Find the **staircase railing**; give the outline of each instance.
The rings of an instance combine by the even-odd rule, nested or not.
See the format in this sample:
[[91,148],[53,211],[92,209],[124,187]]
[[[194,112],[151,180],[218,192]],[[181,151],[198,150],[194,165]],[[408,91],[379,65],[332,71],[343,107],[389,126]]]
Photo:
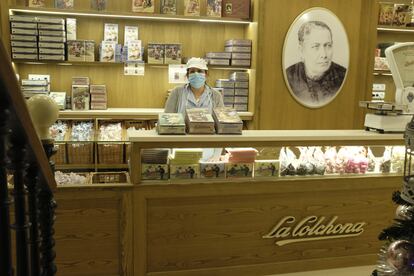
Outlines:
[[[53,141],[47,140],[40,140],[37,135],[24,98],[8,55],[1,40],[0,41],[0,169],[0,275],[16,275],[21,276],[44,275],[55,275],[56,271],[54,245],[53,230],[56,204],[53,197],[53,191],[56,187],[53,172],[53,167],[48,160],[53,153]],[[11,231],[15,231],[15,250],[12,249]],[[12,187],[8,185],[8,173],[12,175]]]

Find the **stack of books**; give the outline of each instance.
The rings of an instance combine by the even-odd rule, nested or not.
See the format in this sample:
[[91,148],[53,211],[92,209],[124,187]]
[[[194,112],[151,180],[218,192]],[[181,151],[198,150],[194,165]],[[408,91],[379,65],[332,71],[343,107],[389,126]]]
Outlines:
[[39,60],[65,61],[65,47],[66,37],[65,18],[39,17],[37,19],[38,23],[39,37]]
[[91,105],[91,109],[94,110],[102,110],[107,109],[107,100],[106,85],[90,85]]
[[242,134],[242,131],[243,123],[236,111],[232,108],[226,107],[218,107],[220,108],[215,108],[213,112],[213,117],[215,121],[216,131],[219,134]]
[[185,134],[185,123],[183,115],[180,113],[160,113],[158,117],[158,127],[157,125],[158,134]]
[[211,114],[209,114],[208,109],[204,108],[194,108],[192,109],[188,109],[186,110],[186,114],[187,132],[191,134],[215,134],[214,120]]

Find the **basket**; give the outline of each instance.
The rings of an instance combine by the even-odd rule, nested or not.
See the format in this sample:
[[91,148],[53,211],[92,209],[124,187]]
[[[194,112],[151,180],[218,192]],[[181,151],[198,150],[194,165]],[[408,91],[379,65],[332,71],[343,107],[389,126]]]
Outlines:
[[[124,151],[125,143],[123,142],[108,142],[97,142],[98,158],[98,164],[124,164]],[[126,136],[126,131],[123,123],[121,121],[122,131],[122,140],[124,141]],[[119,123],[120,121],[105,120],[103,123],[99,124],[98,130],[100,129],[100,125],[104,124],[113,123]]]
[[69,142],[68,144],[67,142],[68,162],[70,164],[93,164],[94,162],[94,143],[92,142],[79,142],[81,143],[73,142]]
[[64,142],[55,142],[54,145],[56,152],[53,156],[52,154],[51,160],[57,165],[66,164],[67,162],[66,157],[67,159],[67,154],[66,143]]
[[129,175],[128,172],[95,172],[97,173],[92,173],[92,184],[109,184],[107,183],[116,184],[128,184],[130,183],[129,179]]
[[147,123],[147,129],[150,130],[154,129],[155,128],[158,121],[156,120],[148,120]]

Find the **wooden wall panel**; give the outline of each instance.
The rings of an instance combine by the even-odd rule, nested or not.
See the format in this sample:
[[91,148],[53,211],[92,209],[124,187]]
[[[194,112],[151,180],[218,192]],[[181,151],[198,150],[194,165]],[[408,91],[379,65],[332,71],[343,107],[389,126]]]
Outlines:
[[[375,2],[371,0],[339,0],[335,1],[313,0],[282,0],[278,1],[261,1],[260,14],[259,48],[258,73],[256,95],[257,102],[255,110],[256,127],[260,129],[339,129],[362,128],[363,112],[359,110],[358,102],[365,99],[367,90],[372,88],[366,72],[372,73],[373,54],[368,55],[369,51],[374,50],[375,36],[375,27],[372,22],[376,23]],[[284,80],[282,68],[282,52],[285,36],[291,24],[300,13],[311,7],[325,7],[334,12],[342,22],[347,31],[350,45],[350,64],[347,79],[340,94],[327,106],[317,109],[309,109],[296,102],[289,92]]]

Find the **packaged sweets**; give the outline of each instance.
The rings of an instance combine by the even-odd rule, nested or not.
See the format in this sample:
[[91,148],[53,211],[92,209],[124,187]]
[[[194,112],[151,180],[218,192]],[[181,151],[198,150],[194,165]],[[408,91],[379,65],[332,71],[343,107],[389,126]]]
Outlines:
[[181,164],[179,165],[170,165],[170,179],[190,179],[199,178],[200,174],[199,164]]
[[250,178],[252,177],[253,169],[253,163],[226,163],[226,178]]
[[254,177],[278,177],[279,175],[279,160],[255,160],[254,167]]
[[141,178],[144,180],[168,180],[169,168],[168,164],[142,164],[141,173]]
[[200,0],[184,0],[184,15],[187,16],[200,16]]
[[200,162],[200,178],[224,178],[225,176],[225,162],[223,161],[218,161],[216,162]]
[[177,13],[177,0],[161,0],[160,8],[160,12],[161,14],[165,14],[176,15]]

